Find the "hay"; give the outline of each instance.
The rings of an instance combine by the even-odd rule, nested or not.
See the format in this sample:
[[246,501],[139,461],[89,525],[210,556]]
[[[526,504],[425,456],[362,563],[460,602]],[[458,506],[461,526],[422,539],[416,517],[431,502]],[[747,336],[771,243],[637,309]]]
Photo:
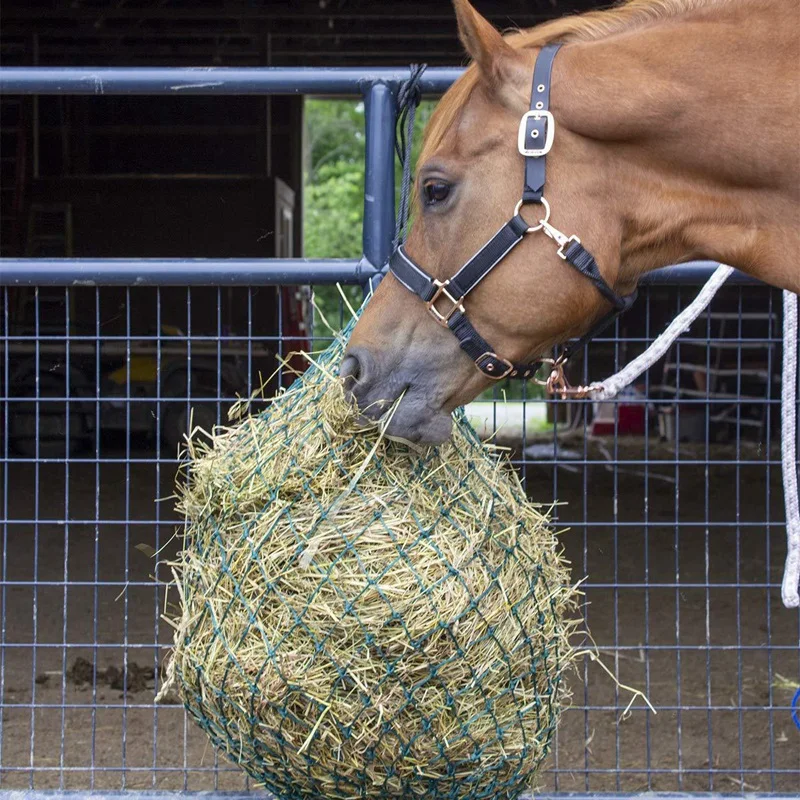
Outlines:
[[189,712],[219,749],[280,798],[513,798],[529,788],[550,746],[566,691],[563,674],[573,658],[568,642],[575,596],[559,544],[540,509],[527,501],[517,478],[497,452],[481,444],[460,414],[450,443],[425,449],[386,439],[378,425],[363,431],[334,373],[344,346],[340,338],[306,374],[261,413],[213,434],[211,445],[194,444],[178,507],[186,518],[184,548],[174,565],[181,604],[169,674]]

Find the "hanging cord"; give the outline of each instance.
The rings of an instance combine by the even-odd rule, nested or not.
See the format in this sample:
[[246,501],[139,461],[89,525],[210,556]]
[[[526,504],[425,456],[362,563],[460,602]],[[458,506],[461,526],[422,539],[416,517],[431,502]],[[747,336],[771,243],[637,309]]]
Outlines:
[[[786,524],[787,554],[782,585],[782,599],[786,608],[800,607],[800,500],[798,496],[797,453],[796,446],[797,432],[798,334],[800,326],[798,322],[798,296],[786,290],[783,294],[783,361],[781,414],[782,466]],[[730,266],[720,265],[692,302],[683,310],[644,352],[616,374],[601,382],[590,384],[582,395],[595,400],[610,400],[663,357],[669,348],[680,335],[685,332],[709,304],[718,290],[734,270]]]
[[397,215],[393,247],[397,248],[405,239],[410,208],[410,199],[412,178],[411,171],[411,160],[415,115],[422,96],[420,82],[427,65],[423,64],[411,64],[409,78],[400,84],[397,97],[398,111],[395,133],[395,150],[402,166],[402,173],[400,199]]
[[800,596],[798,592],[800,585],[800,502],[798,495],[797,453],[796,449],[797,435],[798,327],[798,296],[788,291],[783,292],[783,364],[782,387],[782,465],[787,537],[787,551],[782,588],[782,599],[785,606],[791,608],[800,607]]
[[589,384],[587,396],[595,400],[608,400],[613,398],[621,391],[664,356],[677,338],[689,329],[691,325],[706,308],[722,285],[733,272],[733,268],[725,265],[720,265],[695,298],[669,325],[644,352],[624,367],[621,371],[601,382]]

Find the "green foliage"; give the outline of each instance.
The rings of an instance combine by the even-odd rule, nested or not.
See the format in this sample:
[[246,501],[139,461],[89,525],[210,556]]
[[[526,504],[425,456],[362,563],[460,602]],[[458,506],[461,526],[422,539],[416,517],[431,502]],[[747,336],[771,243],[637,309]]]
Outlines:
[[319,172],[325,165],[347,163],[355,166],[363,177],[365,145],[364,126],[364,102],[308,99],[305,105],[306,133],[305,146],[308,185],[315,185],[320,178]]
[[[365,143],[364,130],[364,106],[362,102],[308,99],[305,106],[306,130],[306,182],[304,194],[304,254],[310,258],[358,258],[362,251],[362,233]],[[332,326],[341,327],[348,317],[337,287],[315,287],[315,302]],[[324,348],[328,343],[324,338],[328,333],[316,309],[314,313],[315,350]],[[355,308],[361,304],[361,287],[342,287]]]
[[[363,198],[365,143],[363,103],[351,101],[308,100],[305,108],[306,128],[305,255],[311,258],[357,258],[361,252],[361,228],[363,217]],[[422,144],[422,132],[435,104],[430,102],[423,102],[417,111],[411,164],[416,163]],[[399,192],[401,174],[400,165],[396,164],[395,182]]]
[[[362,252],[362,235],[365,143],[363,101],[311,100],[306,100],[306,183],[304,195],[304,253],[309,258],[359,258]],[[339,327],[349,317],[336,287],[316,287],[314,300],[331,324]],[[422,144],[422,129],[429,118],[435,103],[423,102],[417,112],[412,158],[414,164]],[[361,287],[349,286],[343,288],[352,305],[358,308],[364,295]],[[315,311],[315,330],[318,336],[325,336],[326,331]],[[401,177],[400,166],[396,164],[396,185],[399,191]]]
[[361,234],[363,210],[363,191],[364,173],[363,166],[343,160],[323,164],[316,172],[316,180],[308,185],[305,192],[305,253],[307,257],[357,258],[361,252]]

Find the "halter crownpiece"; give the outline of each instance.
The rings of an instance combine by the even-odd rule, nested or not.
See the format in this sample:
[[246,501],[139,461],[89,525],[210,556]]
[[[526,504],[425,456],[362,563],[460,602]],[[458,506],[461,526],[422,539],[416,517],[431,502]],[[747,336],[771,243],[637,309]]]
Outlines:
[[[434,319],[458,338],[460,346],[475,363],[478,369],[490,379],[499,380],[509,377],[526,379],[533,378],[541,365],[547,363],[553,367],[546,383],[550,391],[563,394],[568,392],[563,377],[563,366],[572,354],[609,326],[618,316],[632,305],[637,292],[623,297],[616,293],[603,278],[595,260],[576,236],[567,236],[549,223],[550,207],[544,196],[546,157],[553,145],[556,125],[549,107],[552,65],[561,44],[550,44],[541,49],[534,68],[530,108],[519,121],[517,147],[525,162],[523,192],[512,217],[449,279],[442,281],[432,277],[413,260],[399,242],[389,261],[389,269],[401,284],[424,301]],[[613,309],[573,346],[566,348],[558,359],[542,359],[528,363],[515,363],[498,355],[468,320],[463,302],[466,297],[527,235],[541,230],[558,245],[557,254],[591,281]],[[520,214],[522,206],[534,203],[541,205],[545,213],[536,225],[530,225]]]

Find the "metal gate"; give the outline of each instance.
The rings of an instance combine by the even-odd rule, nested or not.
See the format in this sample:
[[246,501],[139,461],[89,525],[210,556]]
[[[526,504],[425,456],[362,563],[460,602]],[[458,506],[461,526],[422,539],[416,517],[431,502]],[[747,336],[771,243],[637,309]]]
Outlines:
[[[257,385],[260,354],[291,352],[295,343],[280,319],[278,335],[260,335],[254,327],[264,285],[370,284],[389,255],[394,224],[394,91],[406,73],[387,69],[99,69],[8,68],[0,70],[0,92],[23,94],[296,94],[364,96],[366,126],[366,175],[362,257],[359,261],[245,260],[3,259],[0,265],[2,523],[3,551],[0,573],[0,787],[29,795],[45,791],[125,791],[131,796],[163,791],[237,793],[251,789],[237,768],[206,749],[203,734],[188,726],[181,707],[153,705],[171,632],[161,619],[165,573],[153,555],[169,551],[176,522],[169,501],[176,459],[162,447],[164,415],[198,406],[220,420],[231,397],[232,369],[246,392]],[[798,615],[780,606],[780,571],[784,554],[779,448],[780,305],[776,292],[739,276],[636,393],[594,408],[591,420],[582,401],[546,401],[538,396],[474,406],[475,424],[513,437],[513,457],[534,500],[560,503],[554,511],[577,579],[585,575],[586,617],[599,651],[620,682],[644,690],[659,712],[656,717],[626,696],[588,659],[572,678],[573,696],[541,786],[541,795],[615,795],[646,792],[795,793],[800,785],[800,724],[796,707],[800,666]],[[592,379],[633,357],[690,298],[714,265],[696,262],[648,274],[635,326],[617,329],[592,345],[582,366]],[[177,358],[189,376],[202,355],[207,379],[177,392],[137,395],[132,341],[148,346],[156,374]],[[181,287],[188,307],[186,332],[162,334],[166,287]],[[10,327],[12,289],[34,286],[31,330]],[[192,301],[201,286],[216,293],[216,315],[202,331],[192,327]],[[107,336],[101,323],[110,286],[121,287],[122,334]],[[67,310],[62,331],[49,328],[42,287],[59,287]],[[112,349],[126,366],[111,397],[98,368],[102,350]],[[244,331],[235,336],[222,325],[223,291],[245,312]],[[441,94],[459,73],[458,69],[430,69],[422,80],[425,93]],[[76,301],[93,310],[94,329],[71,331],[69,310]],[[118,413],[121,433],[111,444],[99,436],[101,414]],[[136,307],[155,304],[156,334],[137,331]],[[15,353],[24,352],[34,361],[31,381],[13,375]],[[95,355],[86,380],[70,379],[87,353]],[[153,419],[150,439],[136,435],[143,414]]]

